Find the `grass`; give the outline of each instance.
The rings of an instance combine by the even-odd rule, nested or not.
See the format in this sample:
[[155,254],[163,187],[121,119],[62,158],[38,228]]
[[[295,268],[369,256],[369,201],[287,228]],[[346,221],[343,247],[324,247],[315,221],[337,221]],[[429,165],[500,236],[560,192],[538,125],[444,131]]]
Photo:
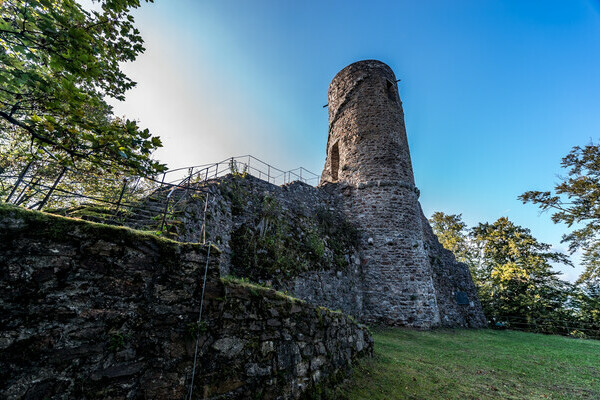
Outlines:
[[263,296],[267,294],[272,294],[272,295],[288,301],[292,303],[305,303],[305,301],[291,296],[286,293],[278,291],[268,286],[251,282],[248,278],[241,277],[241,278],[230,275],[220,278],[222,283],[236,286],[240,286],[249,289],[251,293],[257,296]]
[[[176,242],[167,238],[159,237],[154,232],[137,230],[125,227],[111,225],[51,214],[39,211],[29,210],[22,207],[7,204],[0,202],[0,220],[6,219],[9,224],[12,218],[16,226],[12,228],[0,229],[0,240],[8,240],[12,237],[19,237],[22,231],[27,231],[28,237],[61,241],[68,240],[72,236],[83,235],[112,242],[119,242],[136,247],[145,241],[151,242],[168,254],[178,253],[178,248],[189,247],[203,248],[201,244]],[[213,252],[221,252],[215,245],[211,245]]]
[[478,330],[441,330],[424,332],[394,328],[374,330],[375,353],[373,358],[361,362],[346,385],[338,389],[341,397],[351,399],[386,399],[462,399],[600,399],[600,340],[585,340],[512,331]]

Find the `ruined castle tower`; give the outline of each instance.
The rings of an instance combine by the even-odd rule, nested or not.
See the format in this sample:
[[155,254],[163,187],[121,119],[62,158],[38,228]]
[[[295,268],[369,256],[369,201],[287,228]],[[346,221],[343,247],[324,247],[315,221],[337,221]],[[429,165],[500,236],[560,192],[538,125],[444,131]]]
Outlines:
[[[419,191],[415,186],[401,102],[394,73],[386,64],[375,60],[366,60],[351,64],[338,73],[331,82],[328,94],[329,118],[329,131],[326,162],[321,179],[321,186],[335,184],[344,194],[345,213],[356,223],[363,233],[360,251],[364,284],[363,288],[364,312],[362,319],[366,321],[426,328],[441,325],[453,318],[452,323],[468,324],[461,315],[457,318],[455,314],[466,314],[456,305],[455,295],[467,291],[476,298],[473,284],[464,264],[459,264],[453,259],[437,266],[433,258],[440,259],[442,252],[418,203]],[[460,283],[454,285],[455,277],[445,276],[444,269],[453,270],[457,265],[460,270]],[[482,317],[480,306],[471,301],[470,308],[480,308],[476,313]]]
[[398,94],[396,78],[392,70],[384,63],[374,60],[367,60],[354,63],[345,68],[336,75],[330,85],[328,95],[329,119],[329,134],[327,148],[327,159],[321,182],[345,182],[354,185],[375,181],[402,182],[414,188],[414,180],[404,123],[404,116],[400,99]]

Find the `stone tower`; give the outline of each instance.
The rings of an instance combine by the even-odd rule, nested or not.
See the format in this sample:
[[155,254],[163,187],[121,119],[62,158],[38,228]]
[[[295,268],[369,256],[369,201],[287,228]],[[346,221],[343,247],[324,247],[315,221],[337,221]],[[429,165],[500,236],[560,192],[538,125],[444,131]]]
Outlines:
[[[451,323],[478,326],[483,315],[478,301],[469,305],[475,312],[478,322],[468,321],[469,310],[460,310],[455,298],[458,291],[477,298],[466,266],[455,262],[454,256],[441,262],[443,250],[435,238],[418,202],[419,192],[415,185],[401,102],[394,73],[386,64],[375,60],[366,60],[351,64],[338,73],[331,82],[328,93],[329,127],[326,162],[321,179],[321,186],[336,185],[343,194],[345,212],[361,229],[363,235],[360,247],[363,278],[364,321],[427,328]],[[458,271],[459,279],[454,274],[445,271]]]
[[401,182],[414,188],[414,180],[405,127],[402,106],[397,89],[396,77],[391,69],[384,63],[373,60],[367,60],[354,63],[345,68],[336,75],[330,85],[328,95],[329,119],[329,134],[327,148],[327,160],[322,176],[321,182],[345,182],[353,185],[378,181]]

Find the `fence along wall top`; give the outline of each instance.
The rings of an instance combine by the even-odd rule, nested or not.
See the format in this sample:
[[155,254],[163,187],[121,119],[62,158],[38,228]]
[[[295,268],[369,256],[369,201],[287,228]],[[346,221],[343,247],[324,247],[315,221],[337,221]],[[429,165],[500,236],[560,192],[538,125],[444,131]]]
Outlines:
[[[204,179],[215,178],[226,175],[232,172],[240,172],[247,173],[270,183],[277,184],[279,179],[282,178],[280,184],[290,183],[294,180],[299,180],[310,185],[314,181],[314,187],[319,181],[321,176],[301,167],[286,171],[275,167],[259,159],[250,155],[243,155],[245,156],[230,157],[219,162],[179,168],[169,170],[151,180],[157,183],[179,186],[182,182],[195,177],[202,179],[202,175],[204,175]],[[178,178],[167,180],[169,176],[179,175]]]
[[[13,193],[21,186],[20,192],[24,192],[29,189],[34,192],[29,208],[33,208],[44,205],[54,193],[61,193],[70,197],[91,200],[111,205],[116,205],[117,209],[122,205],[122,200],[127,203],[127,199],[123,199],[125,192],[135,190],[142,180],[150,184],[146,189],[152,191],[161,188],[181,189],[197,191],[202,191],[202,188],[191,188],[190,184],[195,177],[200,182],[224,176],[232,172],[246,173],[273,184],[286,184],[296,180],[309,184],[318,184],[320,176],[309,171],[302,167],[286,171],[275,167],[250,155],[226,158],[220,162],[173,169],[153,177],[144,177],[138,176],[119,178],[92,176],[83,172],[64,167],[58,178],[48,182],[34,179],[36,174],[29,171],[29,165],[18,175],[0,175],[0,177],[12,183],[13,189],[5,201],[10,202]],[[103,199],[90,194],[77,193],[75,189],[60,187],[59,182],[65,173],[89,177],[95,180],[100,179],[107,182],[117,183],[122,186],[117,200]],[[20,204],[20,193],[12,203]],[[35,198],[39,195],[46,200],[35,202]]]

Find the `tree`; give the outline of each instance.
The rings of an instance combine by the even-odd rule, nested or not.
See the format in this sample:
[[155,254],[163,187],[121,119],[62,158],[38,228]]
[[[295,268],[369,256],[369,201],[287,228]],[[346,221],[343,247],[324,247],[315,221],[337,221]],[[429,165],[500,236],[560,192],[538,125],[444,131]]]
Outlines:
[[505,317],[518,318],[528,323],[539,318],[551,319],[564,318],[563,309],[569,295],[568,285],[556,277],[558,273],[552,270],[552,263],[573,265],[567,256],[561,253],[550,251],[551,245],[540,242],[531,235],[530,230],[514,224],[504,216],[491,224],[482,222],[472,230],[472,238],[483,246],[483,260],[477,272],[480,299],[488,318],[501,319]]
[[120,63],[132,61],[144,50],[142,39],[129,12],[140,5],[140,0],[102,0],[100,11],[85,11],[75,0],[2,0],[0,4],[0,130],[5,139],[8,135],[25,138],[29,144],[26,152],[19,155],[26,165],[42,156],[48,156],[58,165],[65,168],[93,171],[100,174],[122,171],[148,175],[164,170],[165,166],[149,158],[151,153],[161,145],[159,138],[151,136],[148,130],[139,128],[136,122],[115,118],[111,107],[104,101],[105,97],[124,100],[124,93],[135,85],[121,70]]
[[555,187],[555,193],[548,191],[529,191],[518,197],[525,203],[537,204],[543,211],[553,210],[551,218],[554,223],[565,223],[569,227],[578,226],[572,232],[563,236],[563,242],[569,243],[569,248],[572,253],[579,249],[583,251],[582,262],[586,269],[579,279],[578,283],[600,279],[600,147],[591,143],[584,147],[575,146],[568,155],[562,159],[561,167],[569,169],[567,177],[562,177],[560,182]]
[[574,313],[575,326],[582,326],[582,331],[585,335],[600,338],[600,280],[593,282],[588,282],[580,284],[575,287],[572,305],[573,315]]
[[453,252],[458,261],[467,264],[473,274],[475,266],[478,252],[469,237],[466,225],[462,220],[462,214],[454,215],[441,212],[435,212],[429,220],[435,233],[443,247]]
[[[97,167],[87,160],[78,160],[77,169],[65,170],[65,166],[60,164],[50,153],[32,154],[30,143],[26,134],[20,128],[5,129],[0,137],[0,199],[18,205],[30,208],[61,209],[72,207],[83,203],[113,206],[126,193],[125,199],[131,200],[133,195],[137,200],[137,192],[151,181],[141,180],[125,169],[121,169],[113,171],[105,170],[100,174]],[[128,190],[123,192],[125,184]]]
[[441,212],[435,212],[430,220],[434,231],[446,249],[454,251],[460,261],[470,261],[471,272],[486,316],[495,323],[506,324],[512,328],[539,332],[567,334],[577,336],[600,337],[600,280],[590,281],[583,284],[573,285],[559,279],[556,272],[552,270],[552,264],[558,263],[572,265],[566,255],[550,251],[550,245],[542,243],[533,237],[528,229],[516,225],[506,218],[501,218],[492,224],[482,223],[469,230],[461,219],[461,215],[448,215]]

